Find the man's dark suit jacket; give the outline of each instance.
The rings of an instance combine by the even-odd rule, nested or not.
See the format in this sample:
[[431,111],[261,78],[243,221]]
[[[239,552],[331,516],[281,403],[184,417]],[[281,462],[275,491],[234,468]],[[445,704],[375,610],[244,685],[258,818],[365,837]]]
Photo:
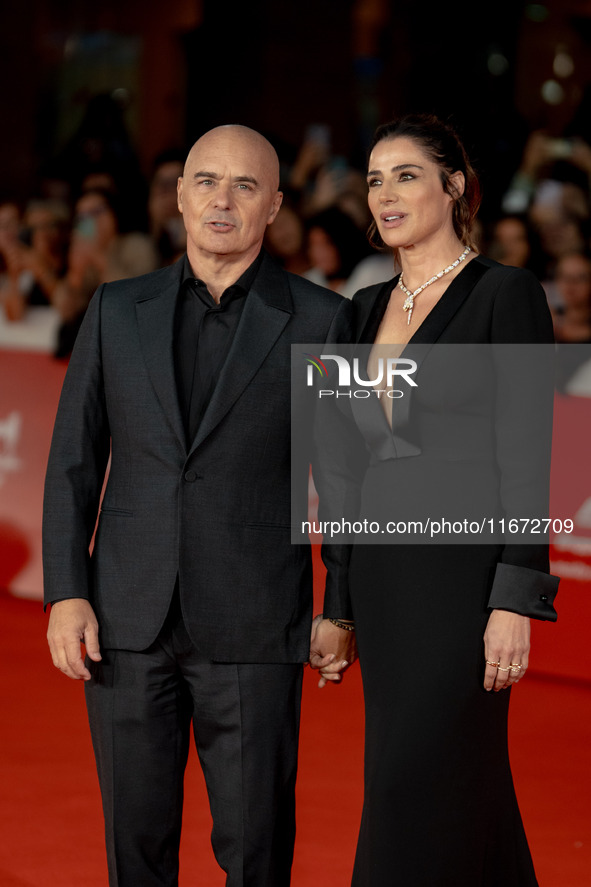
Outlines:
[[[47,470],[44,511],[45,602],[77,597],[89,599],[97,615],[102,646],[142,651],[155,640],[166,616],[178,574],[183,614],[193,641],[211,660],[241,662],[300,662],[308,659],[312,593],[310,546],[290,544],[290,456],[291,344],[348,341],[350,302],[284,270],[266,255],[248,296],[234,341],[195,439],[187,451],[175,380],[173,342],[175,308],[183,262],[145,276],[102,285],[94,296],[76,342],[61,397]],[[325,610],[333,615],[347,614],[345,571],[329,563]],[[109,457],[111,461],[92,554],[88,555]],[[300,484],[307,485],[307,453],[296,467]]]

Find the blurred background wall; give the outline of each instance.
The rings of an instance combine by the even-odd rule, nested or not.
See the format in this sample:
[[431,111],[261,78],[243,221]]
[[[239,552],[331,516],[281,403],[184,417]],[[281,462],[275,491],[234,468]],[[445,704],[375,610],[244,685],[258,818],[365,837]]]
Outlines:
[[62,164],[72,163],[75,138],[92,138],[87,117],[91,98],[109,94],[120,107],[144,176],[148,176],[154,156],[171,145],[188,145],[205,130],[221,122],[240,121],[268,133],[289,161],[311,123],[330,126],[332,151],[362,165],[368,139],[376,124],[407,110],[431,110],[454,119],[483,173],[489,214],[517,165],[528,131],[542,128],[555,137],[574,132],[591,137],[588,86],[591,81],[591,2],[587,0],[548,0],[542,4],[507,0],[475,4],[464,0],[436,5],[407,0],[300,0],[296,3],[257,0],[231,5],[217,0],[102,0],[33,0],[29,3],[5,3],[0,14],[1,116],[3,136],[0,140],[0,194],[3,199],[22,199],[39,191],[38,180],[60,174]]

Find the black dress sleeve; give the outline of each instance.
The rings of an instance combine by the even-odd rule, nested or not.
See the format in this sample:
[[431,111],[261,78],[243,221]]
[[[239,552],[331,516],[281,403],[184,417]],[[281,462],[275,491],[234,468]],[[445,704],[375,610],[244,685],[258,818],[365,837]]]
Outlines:
[[[547,376],[544,386],[540,388],[540,365],[533,361],[521,360],[519,370],[519,376],[502,385],[503,398],[498,407],[496,451],[501,477],[501,499],[507,518],[544,518],[548,510],[553,387],[551,373]],[[560,579],[549,574],[548,544],[522,544],[510,542],[504,545],[496,571],[489,600],[489,607],[508,610],[541,620],[555,621],[557,616],[553,605]],[[533,274],[522,269],[504,269],[496,295],[492,316],[491,340],[493,344],[551,345],[553,341],[552,321],[544,291]],[[537,514],[515,514],[516,503],[524,501],[537,504]],[[537,390],[536,411],[522,409],[534,386]],[[542,361],[542,372],[549,370]],[[542,349],[547,356],[549,349]]]

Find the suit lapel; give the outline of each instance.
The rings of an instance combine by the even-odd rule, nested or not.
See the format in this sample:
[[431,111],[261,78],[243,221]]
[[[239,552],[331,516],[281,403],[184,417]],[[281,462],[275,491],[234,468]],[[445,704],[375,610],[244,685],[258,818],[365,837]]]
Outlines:
[[229,352],[191,448],[192,453],[222,420],[254,377],[286,326],[293,312],[293,303],[286,275],[269,256],[264,255],[260,269],[247,297],[240,322]]
[[472,290],[487,270],[487,266],[476,257],[465,266],[462,270],[452,281],[442,296],[413,335],[408,344],[432,345],[436,343]]
[[136,303],[136,314],[142,351],[150,378],[157,397],[176,435],[185,447],[185,432],[179,405],[175,373],[173,344],[174,334],[174,321],[177,297],[181,281],[183,264],[181,260],[163,271],[151,281],[150,289]]

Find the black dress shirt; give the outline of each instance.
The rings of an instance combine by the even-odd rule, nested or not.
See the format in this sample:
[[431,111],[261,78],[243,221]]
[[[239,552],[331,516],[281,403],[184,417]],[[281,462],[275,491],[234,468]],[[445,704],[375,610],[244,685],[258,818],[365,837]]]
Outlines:
[[211,295],[205,282],[195,277],[187,256],[185,255],[182,281],[177,301],[175,320],[175,370],[179,399],[189,447],[196,434],[233,340],[248,293],[256,277],[262,258],[262,252],[236,282],[224,290],[218,305]]

